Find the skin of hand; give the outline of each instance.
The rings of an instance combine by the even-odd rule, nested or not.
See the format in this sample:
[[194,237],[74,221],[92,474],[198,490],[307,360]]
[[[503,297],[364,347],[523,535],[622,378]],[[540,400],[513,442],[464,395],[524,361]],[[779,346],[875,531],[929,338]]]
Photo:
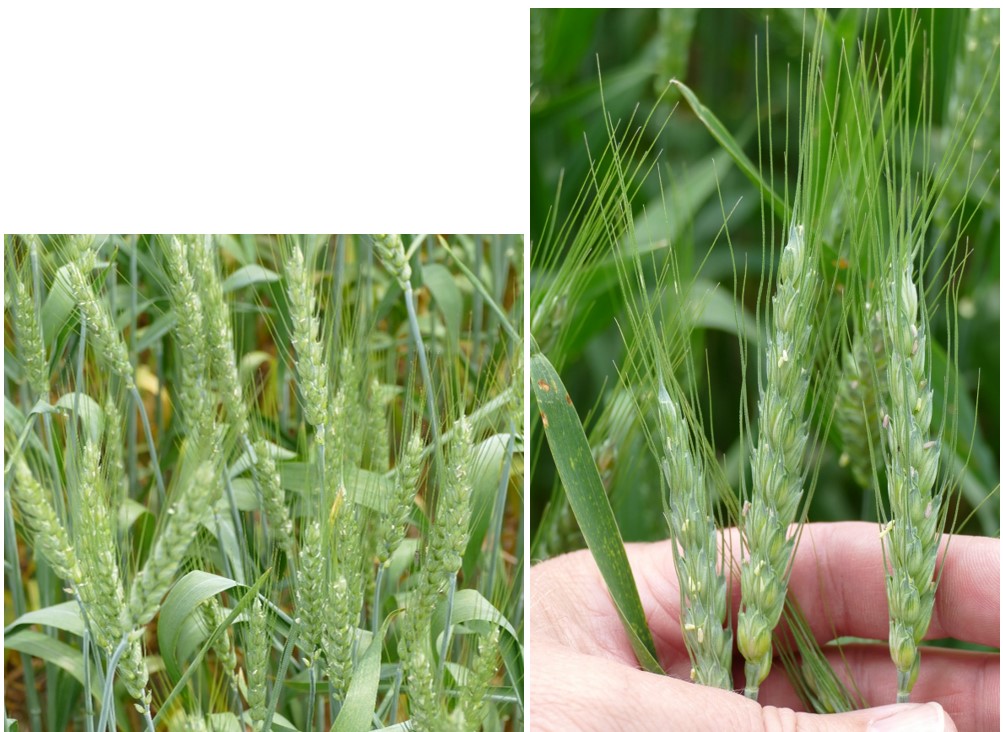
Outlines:
[[[896,671],[885,644],[844,646],[845,667],[834,647],[825,651],[845,685],[851,676],[866,705],[884,705],[850,713],[818,715],[805,712],[778,659],[760,692],[760,704],[734,693],[690,683],[690,664],[679,627],[680,599],[669,542],[627,545],[628,555],[665,677],[640,670],[601,575],[588,550],[556,557],[532,567],[530,581],[530,717],[532,730],[687,730],[728,730],[766,732],[880,730],[1000,730],[1000,655],[924,647],[912,704],[895,705]],[[877,524],[848,522],[805,525],[791,570],[790,587],[820,644],[841,636],[887,640],[889,621],[882,553]],[[949,637],[997,648],[1000,636],[1000,540],[959,535],[951,537],[949,552],[942,541],[938,567],[944,570],[926,640]],[[737,615],[740,597],[736,570],[731,583],[732,619]],[[743,658],[736,652],[733,663],[736,688],[741,689]],[[722,540],[737,548],[739,535],[733,530],[721,533]]]

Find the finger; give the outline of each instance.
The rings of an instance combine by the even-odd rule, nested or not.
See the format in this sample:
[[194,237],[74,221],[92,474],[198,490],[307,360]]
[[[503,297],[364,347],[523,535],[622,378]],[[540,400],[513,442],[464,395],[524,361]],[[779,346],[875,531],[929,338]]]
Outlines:
[[[919,676],[911,694],[911,702],[939,701],[960,730],[1000,730],[1000,658],[998,654],[969,652],[937,648],[923,648]],[[836,649],[826,649],[826,654],[837,675],[847,687],[859,689],[863,704],[870,705],[887,704],[897,697],[897,674],[886,647],[878,645],[851,645],[843,648],[842,658]]]
[[[790,586],[820,643],[841,635],[879,639],[887,637],[889,623],[884,561],[875,523],[806,524],[792,567]],[[983,537],[953,536],[946,554],[942,541],[939,563],[942,579],[937,591],[932,620],[926,638],[951,638],[993,646],[998,645],[1000,609],[1000,574],[999,541]]]
[[[884,569],[877,524],[849,522],[806,525],[792,568],[790,587],[819,642],[842,636],[887,638],[888,619]],[[532,634],[555,638],[584,653],[601,654],[633,665],[635,658],[602,579],[588,550],[546,561],[531,571]],[[950,637],[991,646],[999,642],[999,540],[955,535],[942,561],[943,573],[927,638]],[[670,543],[628,544],[628,554],[660,660],[668,672],[686,678],[690,663],[681,641],[679,622],[679,594]],[[736,576],[732,584],[732,618],[738,611],[741,590]],[[738,533],[733,529],[722,534],[725,545],[736,547]]]
[[[913,702],[939,701],[961,730],[999,729],[999,699],[1000,659],[998,654],[969,652],[937,648],[923,648],[919,677],[910,697]],[[852,697],[862,706],[887,705],[897,697],[897,675],[886,645],[861,645],[824,649],[829,664]],[[778,670],[770,675],[761,687],[760,700],[767,704],[800,709],[805,708],[778,662]],[[741,660],[736,665],[736,672],[740,672]]]
[[547,642],[533,648],[530,660],[531,716],[533,732],[546,732],[573,729],[588,732],[618,729],[663,731],[677,729],[697,732],[727,729],[739,732],[859,732],[870,729],[957,730],[938,704],[896,705],[837,715],[815,715],[774,707],[764,707],[735,693],[700,686],[624,666],[613,660],[579,654],[561,645]]
[[[805,524],[791,569],[789,591],[797,600],[815,636],[821,643],[842,635],[878,639],[887,638],[889,624],[884,562],[878,524],[859,522]],[[990,646],[998,645],[1000,609],[1000,540],[981,537],[953,536],[945,553],[946,538],[941,545],[939,563],[941,581],[937,591],[932,620],[925,638],[931,639],[949,637]],[[643,545],[631,545],[628,550],[642,596],[652,602],[652,630],[655,635],[679,635],[678,590],[669,541]],[[733,560],[732,612],[736,614],[740,605],[739,564]],[[736,529],[723,532],[723,544],[735,549],[739,546]],[[663,629],[653,624],[660,619],[667,623]],[[667,616],[658,612],[669,609]]]

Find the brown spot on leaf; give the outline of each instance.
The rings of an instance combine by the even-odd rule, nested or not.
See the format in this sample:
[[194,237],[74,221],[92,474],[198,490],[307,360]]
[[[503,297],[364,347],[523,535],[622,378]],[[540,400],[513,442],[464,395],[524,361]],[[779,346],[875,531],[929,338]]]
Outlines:
[[543,425],[545,429],[548,428],[549,425],[546,413],[541,410],[541,412],[540,412]]
[[549,384],[543,379],[539,379],[538,382],[538,388],[544,392],[549,392],[550,388]]
[[573,405],[572,398],[571,400],[570,394],[566,393],[565,396],[566,401],[568,405]]

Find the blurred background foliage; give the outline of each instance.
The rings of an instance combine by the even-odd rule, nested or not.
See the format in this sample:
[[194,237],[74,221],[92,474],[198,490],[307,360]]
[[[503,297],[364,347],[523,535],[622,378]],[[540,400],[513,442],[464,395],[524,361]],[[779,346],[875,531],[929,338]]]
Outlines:
[[[741,351],[735,323],[756,316],[755,292],[770,268],[759,189],[738,167],[668,80],[681,79],[727,128],[753,163],[775,172],[774,189],[783,193],[782,171],[795,172],[798,154],[797,99],[788,104],[785,89],[795,96],[802,51],[809,47],[819,18],[796,9],[755,10],[677,9],[532,9],[531,14],[531,288],[534,309],[544,302],[584,217],[575,213],[596,200],[588,172],[609,142],[603,107],[618,135],[641,129],[635,158],[651,148],[632,200],[637,246],[658,256],[671,247],[684,279],[693,278],[703,291],[704,309],[688,342],[695,366],[691,390],[730,483],[736,487],[747,460],[740,441]],[[919,93],[911,95],[912,121],[929,142],[935,164],[949,134],[959,128],[957,109],[989,92],[995,95],[979,125],[983,137],[970,186],[949,190],[942,205],[966,204],[960,233],[955,223],[935,222],[932,257],[946,257],[947,243],[957,240],[968,258],[958,282],[959,439],[972,446],[962,477],[957,521],[965,533],[999,535],[999,181],[998,51],[971,38],[970,10],[918,11],[932,84],[931,126],[917,116]],[[659,476],[637,423],[632,397],[621,386],[616,368],[624,364],[623,304],[616,270],[598,256],[584,301],[560,303],[546,313],[558,322],[534,323],[533,338],[559,371],[583,419],[595,459],[625,541],[664,538]],[[561,491],[541,429],[533,429],[532,503],[534,557],[581,547],[572,515],[561,505]],[[834,427],[819,458],[818,484],[807,520],[876,519],[874,494],[855,483],[849,467],[839,465],[840,437]],[[831,10],[823,16],[822,43],[829,59],[846,39],[851,47],[863,17]],[[889,33],[900,11],[869,13],[866,20],[895,63],[905,54],[904,44]],[[931,329],[939,346],[947,344],[947,307],[933,313]],[[750,343],[749,392],[755,414],[755,343]],[[945,283],[935,267],[928,267],[927,290],[937,292]],[[855,263],[835,258],[826,264],[835,270],[852,268]],[[913,63],[916,88],[922,83],[920,63]],[[743,282],[749,299],[733,295]],[[999,17],[996,11],[994,36],[998,48]],[[986,53],[996,66],[986,72]],[[573,330],[559,338],[552,331]]]

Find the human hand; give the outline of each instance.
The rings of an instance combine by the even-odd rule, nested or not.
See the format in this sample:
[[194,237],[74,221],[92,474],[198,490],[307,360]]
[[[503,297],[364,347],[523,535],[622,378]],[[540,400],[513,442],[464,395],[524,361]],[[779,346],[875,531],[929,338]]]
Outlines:
[[[680,599],[669,542],[628,545],[627,552],[665,677],[640,670],[605,584],[588,550],[546,560],[531,570],[530,703],[533,730],[753,730],[757,731],[944,730],[999,730],[1000,655],[924,647],[919,676],[911,696],[914,704],[888,705],[896,697],[896,671],[885,645],[842,646],[847,671],[836,648],[825,649],[830,661],[845,683],[852,679],[867,705],[886,705],[834,716],[806,713],[778,661],[760,692],[760,704],[733,693],[689,683],[690,664],[679,627]],[[851,522],[805,525],[791,573],[790,588],[821,645],[835,637],[887,638],[889,623],[882,553],[876,524]],[[1000,640],[1000,544],[996,539],[954,535],[941,559],[943,571],[927,639],[950,637],[995,647]],[[741,689],[743,659],[736,653],[733,665],[736,687]],[[737,613],[740,596],[737,575],[732,584],[732,617]],[[738,547],[737,533],[726,538]]]

